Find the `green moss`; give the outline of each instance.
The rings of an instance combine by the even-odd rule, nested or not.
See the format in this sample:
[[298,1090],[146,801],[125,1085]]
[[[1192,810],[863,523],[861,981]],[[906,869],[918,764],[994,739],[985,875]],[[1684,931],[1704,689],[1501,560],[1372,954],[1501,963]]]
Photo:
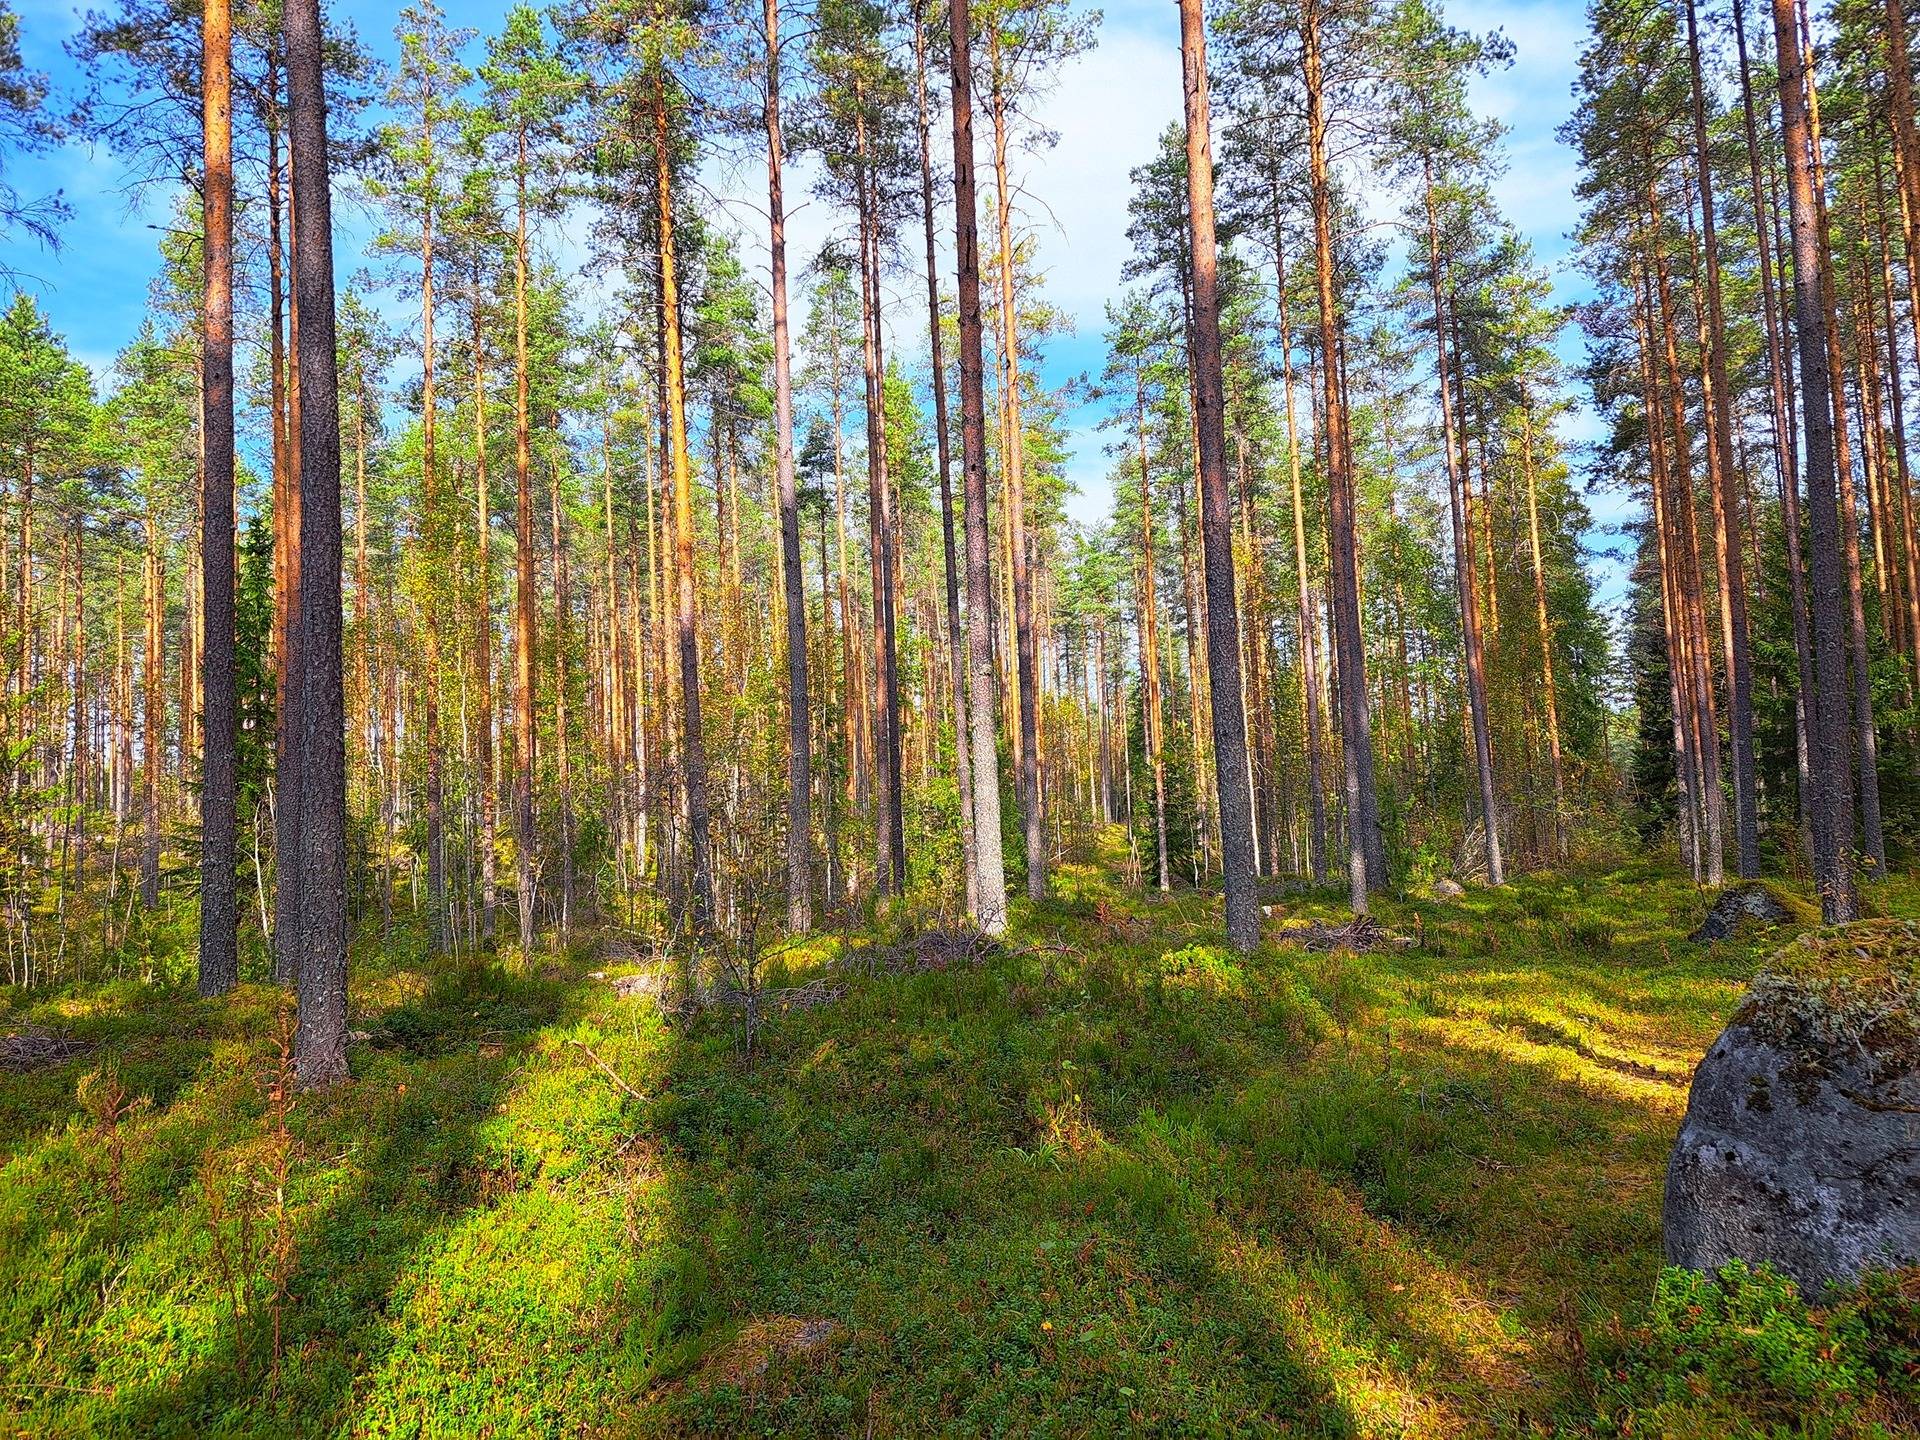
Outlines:
[[1896,919],[1875,919],[1808,932],[1775,953],[1756,977],[1735,1019],[1768,1041],[1800,1057],[1807,1066],[1820,1070],[1826,1057],[1862,1049],[1879,1061],[1883,1079],[1920,1067],[1920,927],[1920,922]]
[[[1685,1102],[1685,1076],[1734,1009],[1759,957],[1750,944],[1686,945],[1699,900],[1692,882],[1646,858],[1515,881],[1447,904],[1381,899],[1378,918],[1423,945],[1365,955],[1221,950],[1218,895],[1127,889],[1106,852],[1060,872],[1055,899],[1018,906],[1007,944],[938,970],[866,962],[908,938],[906,916],[850,942],[841,1000],[769,1019],[750,1058],[725,1014],[665,1022],[647,1001],[618,999],[583,951],[515,967],[431,959],[418,933],[355,946],[353,1084],[296,1106],[288,1197],[294,1246],[278,1388],[267,1385],[273,1321],[258,1262],[237,1324],[213,1241],[238,1247],[239,1216],[211,1223],[207,1173],[256,1196],[275,990],[204,1003],[178,985],[123,982],[0,997],[0,1019],[69,1033],[95,1047],[83,1060],[0,1080],[0,1414],[6,1432],[57,1435],[1033,1434],[1575,1435],[1619,1427],[1654,1436],[1697,1398],[1704,1436],[1767,1433],[1754,1363],[1785,1402],[1864,1408],[1920,1345],[1900,1312],[1841,1391],[1804,1392],[1800,1322],[1766,1331],[1793,1345],[1752,1362],[1736,1353],[1744,1309],[1668,1365],[1594,1419],[1590,1353],[1619,1327],[1682,1326],[1694,1296],[1654,1314],[1662,1170]],[[107,1065],[145,1104],[124,1123],[121,1200],[110,1198],[110,1146],[75,1091],[84,1073]],[[728,1362],[745,1337],[831,1321],[833,1344],[770,1360],[749,1383]],[[1333,890],[1286,897],[1293,913],[1330,925],[1350,918]],[[1874,887],[1879,908],[1920,917],[1920,885],[1899,876]],[[825,940],[780,958],[792,981],[838,959]]]

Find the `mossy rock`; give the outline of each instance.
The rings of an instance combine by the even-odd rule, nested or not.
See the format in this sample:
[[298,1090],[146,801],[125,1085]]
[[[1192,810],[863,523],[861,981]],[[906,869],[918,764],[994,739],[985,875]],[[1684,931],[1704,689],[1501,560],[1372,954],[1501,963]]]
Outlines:
[[1920,951],[1920,923],[1876,920],[1811,932],[1774,954],[1695,1073],[1686,1116],[1668,1168],[1664,1223],[1668,1259],[1691,1269],[1716,1270],[1732,1260],[1769,1264],[1795,1278],[1812,1299],[1872,1268],[1920,1263]]
[[1821,918],[1818,908],[1788,891],[1764,881],[1743,881],[1722,889],[1709,907],[1703,922],[1689,937],[1692,942],[1701,943],[1727,939],[1751,927],[1770,927],[1788,924],[1817,925]]
[[1887,1083],[1920,1067],[1920,922],[1878,918],[1809,932],[1776,952],[1753,981],[1734,1020],[1816,1071],[1833,1056],[1871,1056],[1880,1079]]

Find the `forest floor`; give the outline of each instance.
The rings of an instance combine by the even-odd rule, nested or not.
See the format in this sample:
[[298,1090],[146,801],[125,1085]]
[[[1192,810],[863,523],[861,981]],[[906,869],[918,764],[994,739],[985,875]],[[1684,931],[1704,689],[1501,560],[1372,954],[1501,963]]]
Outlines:
[[[1118,1431],[1381,1436],[1652,1432],[1608,1384],[1607,1352],[1644,1316],[1659,1269],[1661,1177],[1695,1065],[1782,931],[1696,946],[1703,895],[1643,858],[1379,910],[1417,946],[1359,956],[1270,945],[1243,962],[1211,946],[1214,901],[1130,893],[1100,864],[1062,866],[1049,903],[1019,909],[1010,943],[980,958],[959,947],[826,937],[775,959],[772,987],[832,977],[762,1025],[749,1056],[736,1010],[667,1021],[648,998],[619,998],[606,977],[632,971],[605,939],[526,964],[429,962],[413,938],[355,954],[353,1082],[275,1116],[277,991],[253,985],[223,1003],[135,980],[0,999],[0,1031],[88,1048],[0,1079],[0,1428],[36,1435],[1114,1434]],[[1875,886],[1876,908],[1920,916],[1920,879]],[[1342,918],[1332,892],[1278,898],[1285,917]]]

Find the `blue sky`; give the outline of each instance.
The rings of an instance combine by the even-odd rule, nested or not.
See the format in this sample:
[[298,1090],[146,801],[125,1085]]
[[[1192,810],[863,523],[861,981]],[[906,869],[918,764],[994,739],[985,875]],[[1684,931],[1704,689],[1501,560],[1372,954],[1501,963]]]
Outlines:
[[[1098,47],[1069,67],[1041,113],[1059,141],[1050,151],[1023,159],[1022,185],[1042,202],[1025,207],[1050,299],[1075,318],[1078,332],[1050,344],[1043,373],[1053,383],[1102,368],[1100,335],[1103,303],[1116,292],[1126,251],[1128,171],[1152,154],[1161,130],[1178,117],[1180,100],[1177,10],[1171,0],[1113,0],[1105,6]],[[0,259],[19,271],[78,355],[102,374],[139,325],[155,263],[155,232],[162,201],[137,202],[109,149],[72,143],[45,157],[8,157],[7,174],[24,194],[62,189],[75,214],[64,249],[55,256],[18,242],[0,246]],[[1448,9],[1451,22],[1475,30],[1501,29],[1515,44],[1515,64],[1476,83],[1479,108],[1507,124],[1509,166],[1497,189],[1504,209],[1553,273],[1560,299],[1578,298],[1584,282],[1565,264],[1575,217],[1575,158],[1554,136],[1570,111],[1572,84],[1585,31],[1582,9],[1563,0],[1461,0]],[[78,25],[72,0],[15,0],[27,60],[70,94],[82,80],[61,47]],[[1091,522],[1106,513],[1108,498],[1097,413],[1090,406],[1072,415],[1074,518]],[[335,17],[350,19],[379,58],[391,58],[394,6],[349,0],[328,7]],[[751,203],[761,181],[748,165],[737,175],[717,163],[709,179],[717,197],[740,196],[735,218],[752,254],[759,226]],[[800,209],[791,224],[796,263],[822,238],[831,219],[817,203]],[[922,331],[913,287],[904,276],[895,287],[901,343],[918,348]],[[449,5],[449,20],[488,32],[496,27],[506,0]],[[1618,498],[1596,497],[1596,545],[1622,514]],[[1621,592],[1617,566],[1601,565],[1602,592],[1612,601]],[[1577,441],[1591,433],[1592,418],[1580,412],[1567,422],[1568,438]],[[578,247],[562,233],[548,240],[565,255]],[[359,267],[349,235],[342,271]],[[1572,359],[1580,342],[1571,330],[1562,347]]]

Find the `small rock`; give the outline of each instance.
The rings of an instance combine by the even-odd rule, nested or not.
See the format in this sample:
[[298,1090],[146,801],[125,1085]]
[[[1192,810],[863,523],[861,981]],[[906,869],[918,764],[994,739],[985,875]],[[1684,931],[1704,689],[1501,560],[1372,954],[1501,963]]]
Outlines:
[[1920,923],[1872,921],[1804,936],[1774,956],[1695,1073],[1685,1119],[1667,1170],[1663,1222],[1668,1262],[1710,1272],[1737,1258],[1791,1275],[1811,1301],[1871,1268],[1909,1265],[1920,1256],[1920,1033]]
[[350,1030],[346,1036],[347,1044],[366,1044],[372,1039],[371,1033],[363,1030]]
[[1437,899],[1455,899],[1465,897],[1465,889],[1459,882],[1447,877],[1441,877],[1433,882],[1430,888],[1432,896]]
[[1727,888],[1714,900],[1701,926],[1688,937],[1696,943],[1719,941],[1733,935],[1743,922],[1750,921],[1769,927],[1784,923],[1794,918],[1793,910],[1767,886],[1759,882],[1748,881]]

